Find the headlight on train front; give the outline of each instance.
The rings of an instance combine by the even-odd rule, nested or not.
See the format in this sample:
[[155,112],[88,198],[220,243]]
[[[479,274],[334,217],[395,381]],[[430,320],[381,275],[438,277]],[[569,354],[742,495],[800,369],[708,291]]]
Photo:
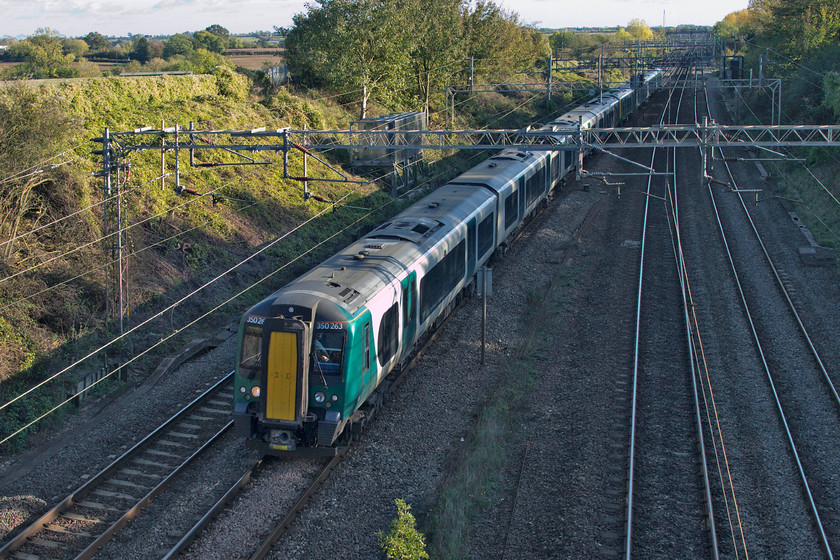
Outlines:
[[250,391],[251,395],[255,398],[258,398],[260,395],[260,387],[258,386],[253,386]]
[[314,394],[314,399],[316,403],[321,404],[325,402],[326,398],[325,394],[324,393],[319,391]]

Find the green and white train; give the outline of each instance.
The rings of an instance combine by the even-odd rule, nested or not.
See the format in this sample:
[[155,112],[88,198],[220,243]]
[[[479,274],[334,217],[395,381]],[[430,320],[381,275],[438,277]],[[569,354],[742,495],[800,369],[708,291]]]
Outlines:
[[[235,382],[234,420],[236,430],[247,442],[268,455],[332,453],[342,434],[363,425],[380,396],[376,391],[388,374],[407,360],[421,336],[450,311],[490,257],[568,174],[575,171],[579,154],[571,150],[508,150],[498,153],[448,183],[247,311],[241,320]],[[578,125],[582,127],[613,126],[624,119],[660,86],[661,71],[650,71],[568,113],[543,128],[546,132]],[[553,143],[563,143],[564,138],[555,138]]]

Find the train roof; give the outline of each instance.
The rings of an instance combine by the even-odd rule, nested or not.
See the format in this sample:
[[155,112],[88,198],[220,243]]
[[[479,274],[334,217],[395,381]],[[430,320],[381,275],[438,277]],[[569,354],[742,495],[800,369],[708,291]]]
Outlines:
[[448,184],[438,189],[322,263],[267,298],[279,305],[285,305],[293,299],[300,304],[312,306],[316,300],[328,300],[343,310],[349,318],[382,289],[405,274],[406,270],[493,196],[489,191],[468,186]]
[[535,166],[546,156],[545,152],[535,151],[527,151],[512,149],[505,149],[467,171],[453,180],[450,184],[482,185],[496,192],[501,192],[505,185],[521,174],[524,169]]

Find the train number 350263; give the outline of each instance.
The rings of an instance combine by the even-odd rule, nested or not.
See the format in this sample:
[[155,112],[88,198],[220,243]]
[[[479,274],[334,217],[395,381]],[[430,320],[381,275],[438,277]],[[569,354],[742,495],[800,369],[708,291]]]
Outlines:
[[343,323],[337,323],[317,322],[316,325],[316,329],[321,330],[343,330],[344,328]]

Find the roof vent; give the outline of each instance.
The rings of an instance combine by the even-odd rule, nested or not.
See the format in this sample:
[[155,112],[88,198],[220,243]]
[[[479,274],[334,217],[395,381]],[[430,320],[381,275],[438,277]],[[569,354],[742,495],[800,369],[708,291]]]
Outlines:
[[[430,208],[435,208],[439,207],[440,203],[438,202],[432,202],[427,206]],[[413,229],[416,231],[416,228]]]

